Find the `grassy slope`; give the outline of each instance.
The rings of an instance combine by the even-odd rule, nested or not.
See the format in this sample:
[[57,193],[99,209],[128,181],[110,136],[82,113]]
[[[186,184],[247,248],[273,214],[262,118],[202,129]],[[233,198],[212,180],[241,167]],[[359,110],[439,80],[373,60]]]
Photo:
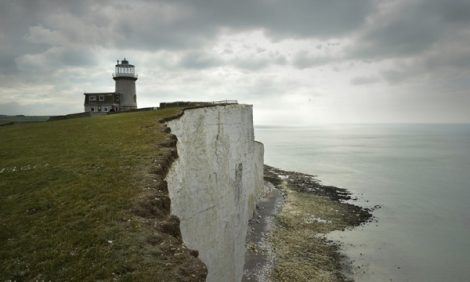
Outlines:
[[[35,124],[22,124],[0,128],[0,280],[15,279],[90,280],[114,278],[148,280],[157,278],[173,280],[178,274],[183,281],[192,267],[199,268],[201,263],[180,249],[182,243],[170,236],[163,236],[151,227],[153,221],[138,216],[130,211],[144,190],[154,189],[149,170],[165,149],[157,145],[167,137],[157,120],[174,115],[181,110],[173,108],[159,111],[141,112],[75,119]],[[190,265],[185,269],[176,265]],[[171,252],[172,259],[167,259]]]

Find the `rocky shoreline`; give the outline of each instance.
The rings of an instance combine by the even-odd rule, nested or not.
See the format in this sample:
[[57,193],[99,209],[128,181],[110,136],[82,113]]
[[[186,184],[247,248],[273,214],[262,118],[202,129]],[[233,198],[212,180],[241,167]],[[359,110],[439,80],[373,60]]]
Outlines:
[[255,217],[250,222],[250,230],[247,237],[247,253],[246,257],[244,281],[351,281],[344,273],[349,272],[350,262],[340,253],[340,243],[326,239],[326,234],[336,230],[343,230],[363,224],[371,220],[373,209],[365,208],[352,204],[348,200],[353,200],[349,191],[338,187],[322,185],[314,176],[296,172],[282,170],[266,165],[264,171],[264,178],[269,189],[266,195],[257,206]]

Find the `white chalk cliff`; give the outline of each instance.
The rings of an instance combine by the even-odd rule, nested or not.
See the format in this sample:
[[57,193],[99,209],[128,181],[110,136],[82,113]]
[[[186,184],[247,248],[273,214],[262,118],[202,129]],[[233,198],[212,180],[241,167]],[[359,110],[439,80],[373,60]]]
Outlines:
[[179,119],[169,121],[168,125],[178,140],[177,144],[178,158],[173,164],[166,178],[171,201],[171,213],[180,218],[180,227],[183,240],[187,247],[198,250],[200,259],[209,267],[207,281],[242,281],[245,252],[245,241],[249,220],[253,214],[257,198],[263,189],[263,144],[254,141],[252,106],[235,104],[200,108],[187,110]]

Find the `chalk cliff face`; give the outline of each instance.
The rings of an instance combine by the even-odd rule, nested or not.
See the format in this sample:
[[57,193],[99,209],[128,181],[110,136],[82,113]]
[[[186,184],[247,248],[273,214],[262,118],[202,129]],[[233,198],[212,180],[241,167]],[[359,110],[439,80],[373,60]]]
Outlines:
[[184,243],[190,248],[198,250],[200,259],[209,267],[207,281],[240,281],[243,274],[245,247],[245,239],[249,220],[253,214],[257,198],[263,188],[263,144],[254,141],[252,107],[248,105],[222,105],[218,106],[186,110],[181,118],[167,122],[172,132],[177,138],[178,159],[174,162],[166,178],[171,200],[171,212],[180,218],[180,227]]

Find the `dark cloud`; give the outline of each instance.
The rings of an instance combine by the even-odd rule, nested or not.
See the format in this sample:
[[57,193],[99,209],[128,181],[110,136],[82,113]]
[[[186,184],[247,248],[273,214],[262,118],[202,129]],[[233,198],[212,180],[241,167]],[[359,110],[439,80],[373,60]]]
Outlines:
[[[236,55],[225,57],[223,55],[213,52],[199,50],[197,51],[190,51],[179,54],[179,58],[172,64],[167,65],[167,67],[192,70],[201,70],[223,66],[236,68],[244,70],[258,71],[273,65],[286,65],[288,62],[285,56],[277,52],[266,53],[262,55],[252,55],[248,54],[242,55]],[[228,54],[224,51],[224,55]]]
[[328,1],[316,0],[267,1],[239,0],[240,1],[223,0],[173,0],[166,3],[179,3],[191,11],[191,16],[183,20],[183,22],[193,23],[197,26],[220,26],[235,29],[248,29],[259,28],[264,29],[270,34],[281,37],[303,36],[328,37],[342,35],[357,28],[371,11],[373,1],[365,0],[348,1],[342,0],[332,0]]
[[[37,54],[45,52],[52,46],[63,45],[61,42],[46,42],[43,37],[41,41],[30,40],[42,25],[47,25],[48,20],[56,15],[62,14],[66,12],[76,13],[79,18],[80,16],[79,12],[83,12],[86,9],[81,9],[76,7],[86,7],[85,2],[80,4],[76,1],[67,3],[66,1],[23,1],[2,1],[0,4],[0,38],[1,42],[0,47],[0,73],[10,73],[18,71],[16,61],[20,56],[31,54]],[[60,29],[69,22],[65,20],[53,28],[48,29],[44,28],[38,31],[43,31],[42,35],[47,36],[46,31],[60,37],[63,33]],[[62,42],[66,42],[65,38]]]
[[455,24],[466,24],[470,23],[470,2],[467,0],[437,0],[439,1],[433,0],[435,1],[425,1],[422,3],[425,11],[431,14],[438,16],[442,21]]
[[10,1],[2,4],[1,25],[11,35],[16,33],[20,38],[26,34],[30,26],[41,25],[53,32],[57,32],[71,43],[108,45],[147,49],[188,47],[203,44],[223,28],[234,30],[261,29],[278,38],[297,36],[302,37],[330,37],[345,34],[357,28],[372,9],[371,0],[358,0],[354,1],[336,0],[325,1],[303,0],[282,1],[246,0],[237,1],[221,0],[197,0],[193,1],[178,0],[164,1],[133,1],[132,3],[120,1]]
[[[466,0],[399,0],[390,2],[383,2],[378,6],[377,11],[368,20],[367,24],[360,30],[352,45],[346,52],[349,60],[363,60],[377,63],[384,62],[385,67],[377,75],[391,86],[403,85],[408,87],[420,85],[419,91],[427,93],[431,102],[446,97],[453,99],[452,93],[468,93],[468,77],[470,73],[470,52],[467,47],[470,43],[470,2]],[[350,82],[354,85],[363,84],[366,80],[356,78]]]
[[[199,49],[210,43],[221,32],[238,32],[248,30],[260,30],[275,39],[320,37],[325,38],[341,36],[353,31],[363,24],[365,18],[373,9],[372,0],[359,0],[355,1],[335,0],[328,1],[312,0],[275,1],[253,0],[232,1],[226,0],[189,0],[133,1],[131,5],[128,1],[28,1],[24,0],[4,2],[0,5],[0,13],[1,38],[5,38],[0,55],[0,73],[18,68],[18,62],[23,66],[28,61],[50,61],[57,65],[60,60],[65,65],[85,65],[93,63],[93,55],[87,56],[83,55],[96,47],[152,51],[159,50],[189,50],[191,53],[181,59],[181,65],[186,68],[206,68],[223,64],[219,59],[202,56]],[[287,60],[283,55],[269,58],[232,59],[234,66],[247,69],[258,70],[273,64],[285,64]],[[317,63],[313,57],[304,63],[312,65]],[[295,65],[302,67],[308,67],[297,59]]]
[[470,76],[470,51],[467,47],[470,43],[470,35],[467,31],[461,32],[457,32],[447,35],[448,40],[444,41],[436,42],[433,46],[422,53],[405,59],[399,60],[392,66],[382,71],[382,75],[385,80],[392,84],[405,82],[416,79],[426,79],[430,80],[430,84],[434,84],[437,81],[454,81],[454,78]]
[[[135,0],[72,1],[48,0],[0,1],[0,96],[14,95],[18,103],[5,105],[0,110],[13,109],[24,111],[71,109],[77,103],[66,104],[76,92],[111,86],[112,82],[102,80],[110,77],[105,68],[111,72],[114,60],[123,56],[133,56],[132,61],[144,72],[140,81],[165,83],[164,78],[183,73],[182,77],[201,78],[195,82],[190,80],[168,86],[160,85],[162,91],[170,96],[181,97],[183,83],[194,84],[195,89],[207,89],[217,83],[217,91],[229,87],[226,93],[241,93],[241,97],[269,99],[287,93],[307,93],[310,86],[307,78],[291,84],[279,78],[314,73],[321,66],[332,66],[340,76],[342,71],[355,71],[353,65],[361,69],[356,72],[367,75],[348,74],[344,80],[347,85],[363,85],[355,88],[361,90],[371,85],[386,87],[419,80],[424,85],[442,85],[428,91],[465,93],[469,87],[465,80],[470,74],[470,4],[470,0],[281,0]],[[35,109],[34,93],[44,93],[44,100],[62,94],[62,102],[44,104]],[[207,73],[223,73],[227,77],[215,81]],[[228,87],[226,79],[232,79]],[[80,108],[81,95],[77,100]]]
[[[349,56],[356,58],[387,58],[413,55],[426,50],[453,29],[467,27],[470,20],[469,3],[465,0],[436,0],[384,1],[362,0],[353,1],[341,0],[322,1],[318,0],[268,1],[260,0],[242,0],[238,1],[222,0],[188,0],[134,1],[130,3],[123,1],[24,1],[3,1],[0,8],[0,35],[3,40],[0,55],[0,69],[11,69],[15,58],[25,54],[36,54],[45,52],[49,47],[80,48],[91,48],[95,46],[141,50],[178,49],[195,50],[209,43],[222,31],[238,31],[258,29],[277,39],[286,38],[331,38],[345,36],[356,33],[360,35],[349,50]],[[313,56],[300,52],[293,60],[294,65],[300,68],[305,68],[330,62],[331,58]],[[206,57],[200,66],[205,67],[210,60]],[[197,57],[188,62],[188,66],[202,58]],[[263,63],[253,64],[256,68]]]
[[453,34],[460,29],[467,29],[470,22],[470,2],[466,0],[401,0],[397,1],[383,1],[377,8],[377,13],[370,17],[366,26],[360,33],[360,35],[349,52],[352,57],[374,59],[397,58],[417,55],[430,49],[433,45],[442,40],[447,40],[448,34]]
[[33,54],[29,55],[29,54],[21,56],[16,59],[16,64],[22,71],[27,72],[50,71],[48,72],[60,71],[62,67],[75,67],[79,66],[81,67],[92,66],[97,62],[94,54],[89,48],[73,48],[53,47],[42,53]]

